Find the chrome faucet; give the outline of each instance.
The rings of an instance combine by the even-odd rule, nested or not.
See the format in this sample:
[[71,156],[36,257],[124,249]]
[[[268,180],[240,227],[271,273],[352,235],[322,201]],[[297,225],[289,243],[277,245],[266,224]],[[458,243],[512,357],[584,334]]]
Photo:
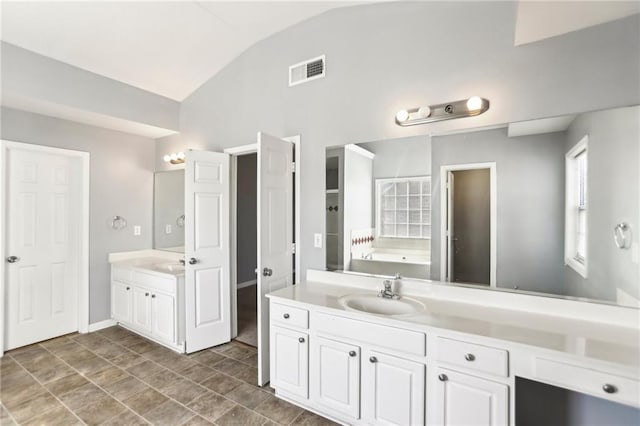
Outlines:
[[384,289],[379,292],[378,297],[381,297],[387,299],[399,299],[400,296],[392,291],[392,287],[393,281],[388,279],[383,281]]

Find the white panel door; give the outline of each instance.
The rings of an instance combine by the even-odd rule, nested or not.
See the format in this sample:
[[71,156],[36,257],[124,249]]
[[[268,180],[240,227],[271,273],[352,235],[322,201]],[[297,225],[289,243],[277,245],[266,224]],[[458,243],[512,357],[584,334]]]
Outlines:
[[229,195],[230,191],[229,154],[201,151],[187,151],[185,163],[185,247],[186,269],[185,273],[186,331],[186,351],[190,353],[230,341],[231,337],[230,303],[230,241],[229,237],[230,215]]
[[257,278],[258,310],[257,314],[258,324],[258,384],[263,385],[270,381],[269,365],[269,304],[266,294],[293,284],[293,176],[292,172],[293,156],[293,143],[262,133],[258,133],[257,171],[258,179],[258,218],[257,229],[258,235]]
[[271,328],[271,340],[274,346],[274,359],[270,361],[273,367],[273,376],[270,384],[279,389],[304,398],[308,398],[308,370],[309,366],[308,353],[308,334],[275,326]]
[[310,363],[312,369],[310,376],[311,397],[314,402],[346,415],[354,419],[360,419],[360,347],[320,337],[316,337],[311,344]]
[[175,340],[175,298],[161,293],[152,293],[151,297],[152,325],[152,333],[159,338],[169,343],[173,343]]
[[6,349],[11,349],[51,338],[78,330],[78,298],[81,221],[77,220],[80,209],[81,171],[78,160],[72,157],[10,147],[7,151],[7,211],[8,215],[6,244],[7,280]]
[[117,321],[121,322],[130,323],[132,319],[132,289],[130,285],[116,281],[112,281],[111,288],[111,302],[112,318]]
[[444,369],[438,369],[439,386],[434,393],[437,400],[437,424],[448,426],[493,426],[506,425],[508,421],[508,389],[507,385]]
[[385,425],[423,425],[425,417],[425,365],[373,351],[366,351],[367,358],[363,360],[362,385],[362,410],[366,421],[376,424]]

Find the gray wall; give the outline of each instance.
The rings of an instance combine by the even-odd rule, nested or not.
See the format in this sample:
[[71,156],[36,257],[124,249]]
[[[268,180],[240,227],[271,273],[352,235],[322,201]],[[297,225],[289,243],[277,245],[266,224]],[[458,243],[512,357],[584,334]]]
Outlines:
[[51,106],[56,105],[68,109],[74,109],[172,130],[177,130],[179,125],[179,102],[102,76],[38,54],[5,42],[0,42],[1,55],[2,87],[3,105],[7,107],[7,102],[25,103],[30,105]]
[[[110,318],[110,270],[107,258],[108,253],[151,248],[152,241],[152,209],[153,175],[155,148],[153,139],[117,132],[2,107],[0,119],[0,137],[4,140],[36,144],[88,152],[91,156],[90,165],[90,287],[89,292],[90,300],[89,311],[91,323]],[[119,231],[111,229],[108,223],[115,214],[126,218],[128,227]],[[133,236],[133,225],[141,225],[142,236]]]
[[508,138],[506,128],[432,138],[432,169],[434,173],[432,183],[432,278],[440,280],[440,220],[441,196],[439,171],[442,165],[491,162],[496,162],[497,176],[497,287],[513,288],[516,284],[521,290],[538,291],[563,294],[563,290],[559,284],[563,280],[564,192],[564,133],[556,133]]
[[615,246],[613,238],[613,229],[616,224],[623,222],[629,223],[633,232],[633,240],[637,245],[640,235],[639,225],[640,208],[637,190],[640,180],[640,107],[633,107],[583,114],[577,117],[568,130],[565,152],[569,151],[584,135],[589,135],[588,150],[588,172],[587,191],[588,197],[587,236],[588,276],[586,280],[569,267],[565,267],[567,283],[567,293],[571,295],[616,301],[616,287],[621,289],[636,299],[640,299],[640,277],[638,264],[633,262],[631,250],[620,250]]
[[[281,136],[301,134],[302,216],[300,249],[303,273],[307,268],[325,268],[324,249],[313,248],[313,233],[324,231],[324,166],[325,146],[410,136],[460,127],[473,127],[640,103],[640,24],[636,16],[518,47],[513,46],[517,2],[391,2],[333,10],[280,32],[252,46],[182,102],[180,118],[181,135],[160,139],[158,153],[197,148],[215,150],[256,142],[256,132],[264,131]],[[398,109],[465,98],[478,94],[491,100],[491,109],[481,116],[407,128],[396,126],[393,118]],[[321,54],[327,54],[327,78],[290,88],[286,82],[289,65]],[[165,166],[158,154],[155,166],[161,171]]]
[[237,277],[237,282],[240,283],[256,280],[257,256],[257,154],[238,156],[237,167]]

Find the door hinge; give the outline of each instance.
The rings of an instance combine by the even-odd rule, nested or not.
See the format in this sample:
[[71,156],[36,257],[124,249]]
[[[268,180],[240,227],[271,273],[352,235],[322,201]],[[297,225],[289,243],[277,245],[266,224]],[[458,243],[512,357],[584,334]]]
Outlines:
[[291,247],[292,254],[296,254],[296,243],[293,243],[292,242]]
[[291,170],[294,174],[296,171],[296,164],[297,163],[293,162],[291,164]]

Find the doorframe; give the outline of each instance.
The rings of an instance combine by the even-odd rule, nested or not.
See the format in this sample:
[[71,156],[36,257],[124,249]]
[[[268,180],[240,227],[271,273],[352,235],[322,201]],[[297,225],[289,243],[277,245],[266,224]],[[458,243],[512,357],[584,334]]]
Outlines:
[[448,262],[450,261],[447,257],[449,243],[447,238],[448,224],[448,198],[447,194],[448,176],[448,172],[470,170],[489,169],[490,173],[490,282],[490,287],[495,288],[497,285],[497,167],[496,162],[486,162],[482,163],[473,163],[449,165],[442,165],[440,169],[440,200],[441,198],[440,219],[440,280],[447,283],[447,278]]
[[[228,148],[223,151],[230,155],[230,168],[231,172],[230,187],[231,192],[230,199],[230,232],[230,240],[231,259],[230,272],[231,300],[231,318],[232,328],[231,333],[232,339],[237,337],[237,241],[237,225],[236,221],[237,213],[237,160],[239,156],[255,153],[257,153],[258,147],[257,143]],[[301,138],[299,135],[280,138],[294,144],[294,161],[296,165],[294,176],[294,221],[295,225],[294,232],[294,238],[296,243],[295,260],[295,285],[299,282],[301,275],[300,265],[301,265],[300,243],[301,231],[300,221],[301,167]]]
[[[11,149],[16,149],[54,154],[78,158],[81,166],[80,171],[81,176],[80,193],[81,198],[80,230],[78,289],[78,332],[83,333],[89,332],[89,238],[90,172],[90,153],[86,152],[34,144],[4,140],[0,140],[0,164],[3,170],[7,170],[7,152]],[[4,241],[0,245],[0,276],[2,280],[0,287],[0,357],[4,354],[5,342],[5,314],[6,270],[5,265],[6,249],[7,187],[7,177],[4,172],[0,174],[0,241]]]

